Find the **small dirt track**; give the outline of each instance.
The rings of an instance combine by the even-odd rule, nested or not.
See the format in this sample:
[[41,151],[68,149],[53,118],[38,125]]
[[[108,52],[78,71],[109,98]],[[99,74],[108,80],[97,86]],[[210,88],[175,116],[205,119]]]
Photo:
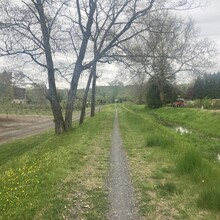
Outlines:
[[137,211],[135,205],[133,189],[130,177],[126,154],[122,147],[122,140],[120,134],[118,122],[118,115],[116,110],[115,117],[114,126],[112,138],[112,147],[110,159],[110,165],[109,190],[109,211],[107,215],[107,219],[112,220],[135,220],[139,219]]
[[37,116],[11,116],[11,115],[7,117],[4,115],[0,115],[0,144],[13,140],[24,137],[30,136],[37,133],[47,130],[53,127],[54,125],[53,121],[53,117]]

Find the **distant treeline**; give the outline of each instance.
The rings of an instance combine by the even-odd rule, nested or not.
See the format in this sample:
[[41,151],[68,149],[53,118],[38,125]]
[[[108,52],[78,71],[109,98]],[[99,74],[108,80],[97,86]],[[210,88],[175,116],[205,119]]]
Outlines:
[[204,74],[204,75],[197,78],[194,85],[193,92],[193,99],[202,99],[206,98],[213,99],[220,99],[220,72],[216,72],[218,73],[210,74]]

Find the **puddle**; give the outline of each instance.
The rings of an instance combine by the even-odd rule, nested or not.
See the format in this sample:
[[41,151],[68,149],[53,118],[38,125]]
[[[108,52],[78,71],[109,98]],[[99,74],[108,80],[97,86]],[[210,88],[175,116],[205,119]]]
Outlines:
[[175,127],[175,131],[181,134],[181,135],[184,134],[189,134],[193,132],[189,130],[180,126],[177,127]]

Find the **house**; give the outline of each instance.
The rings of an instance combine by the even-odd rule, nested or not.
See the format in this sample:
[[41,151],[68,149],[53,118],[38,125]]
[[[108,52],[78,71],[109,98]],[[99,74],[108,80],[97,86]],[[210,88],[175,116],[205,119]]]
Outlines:
[[22,104],[26,103],[26,92],[25,88],[21,88],[14,86],[13,87],[13,98],[12,103],[17,104]]

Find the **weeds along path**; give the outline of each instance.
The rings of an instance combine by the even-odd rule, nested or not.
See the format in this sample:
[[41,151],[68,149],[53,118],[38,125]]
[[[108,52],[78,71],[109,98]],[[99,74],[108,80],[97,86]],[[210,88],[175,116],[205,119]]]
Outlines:
[[134,198],[134,194],[130,176],[129,171],[126,154],[122,146],[122,141],[119,128],[118,121],[118,114],[116,108],[112,139],[112,146],[110,158],[110,173],[108,185],[109,189],[109,210],[107,215],[107,219],[112,220],[135,220],[139,219],[135,204]]

